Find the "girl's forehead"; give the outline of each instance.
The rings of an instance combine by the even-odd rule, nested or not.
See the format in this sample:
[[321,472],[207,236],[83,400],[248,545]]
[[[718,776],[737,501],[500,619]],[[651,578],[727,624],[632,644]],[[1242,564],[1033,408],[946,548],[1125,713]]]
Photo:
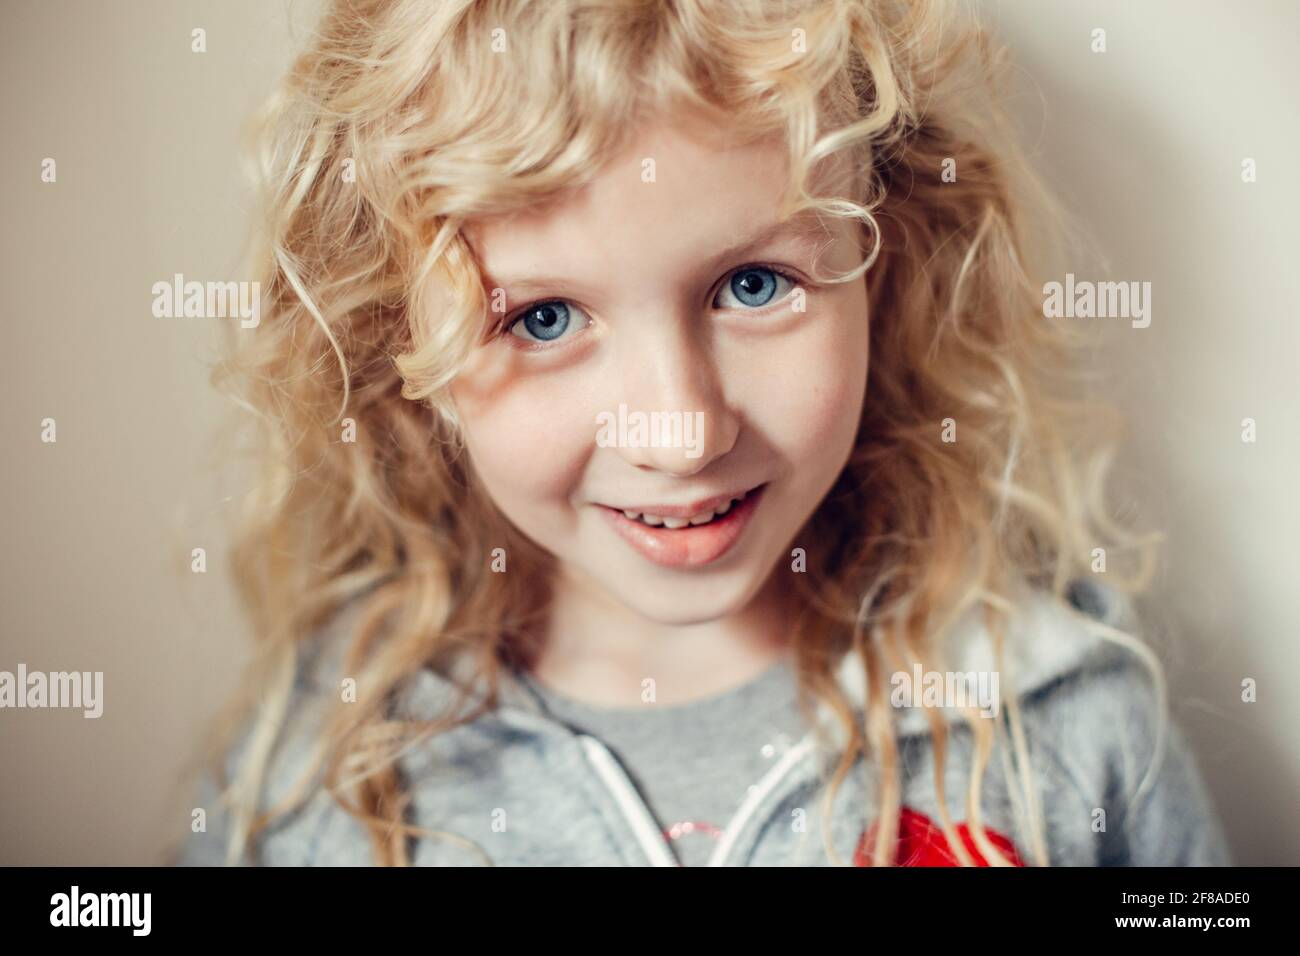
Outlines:
[[[727,245],[780,226],[780,205],[790,185],[790,158],[783,137],[768,136],[746,142],[734,133],[660,122],[643,129],[624,151],[604,165],[587,182],[517,210],[466,222],[462,231],[482,264],[505,270],[516,257],[536,261],[542,249],[599,248],[621,235],[642,232],[646,242],[687,242],[696,237],[709,246]],[[847,182],[843,163],[827,162],[817,167],[808,187],[812,194],[833,194]],[[814,213],[805,210],[789,220],[788,230],[798,234],[826,233],[826,223]]]

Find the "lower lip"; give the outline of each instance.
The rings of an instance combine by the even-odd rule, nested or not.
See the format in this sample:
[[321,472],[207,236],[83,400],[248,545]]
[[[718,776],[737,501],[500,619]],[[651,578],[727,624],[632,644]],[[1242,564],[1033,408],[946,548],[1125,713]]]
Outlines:
[[637,520],[627,518],[620,510],[598,506],[617,533],[646,559],[665,567],[678,568],[700,567],[718,560],[731,550],[754,514],[765,486],[761,486],[735,505],[724,515],[706,524],[675,529],[649,526]]

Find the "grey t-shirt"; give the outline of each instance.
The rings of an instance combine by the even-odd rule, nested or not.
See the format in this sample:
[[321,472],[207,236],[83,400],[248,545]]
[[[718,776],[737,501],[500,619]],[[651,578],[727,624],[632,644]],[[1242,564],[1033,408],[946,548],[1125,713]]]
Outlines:
[[642,702],[639,695],[625,707],[599,707],[580,702],[544,686],[528,673],[519,675],[552,716],[571,727],[600,739],[622,764],[664,832],[679,861],[685,866],[705,865],[719,836],[750,790],[790,746],[802,737],[807,723],[798,706],[796,679],[789,660],[784,658],[750,681],[709,697],[674,706]]

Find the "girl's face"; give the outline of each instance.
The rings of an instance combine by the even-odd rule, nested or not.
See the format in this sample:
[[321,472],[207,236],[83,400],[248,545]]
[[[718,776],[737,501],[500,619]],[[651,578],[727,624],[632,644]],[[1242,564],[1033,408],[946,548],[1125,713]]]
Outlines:
[[815,544],[794,538],[833,483],[852,450],[868,373],[868,321],[864,281],[819,285],[813,278],[851,268],[862,260],[855,223],[803,213],[782,224],[775,216],[788,176],[784,146],[777,140],[741,146],[717,133],[652,124],[631,149],[582,190],[524,214],[480,220],[466,226],[501,333],[478,347],[451,388],[473,464],[496,504],[517,527],[559,559],[567,581],[596,586],[650,620],[666,624],[701,623],[737,613],[755,597],[778,565],[789,574],[792,548],[805,547],[808,562],[816,562]]

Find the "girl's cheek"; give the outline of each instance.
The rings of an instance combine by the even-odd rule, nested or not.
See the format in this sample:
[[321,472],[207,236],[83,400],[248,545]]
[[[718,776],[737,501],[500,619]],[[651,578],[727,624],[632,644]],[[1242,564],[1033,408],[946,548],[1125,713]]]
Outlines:
[[846,455],[854,437],[862,405],[868,366],[868,340],[864,306],[856,310],[853,300],[784,335],[775,337],[758,350],[751,349],[733,371],[743,384],[734,394],[743,394],[747,417],[796,466],[812,464],[836,455]]
[[500,383],[489,392],[474,388],[472,380],[458,384],[451,389],[465,430],[466,444],[475,467],[496,502],[512,518],[568,500],[580,482],[595,436],[594,413],[589,417],[559,376],[545,376]]

